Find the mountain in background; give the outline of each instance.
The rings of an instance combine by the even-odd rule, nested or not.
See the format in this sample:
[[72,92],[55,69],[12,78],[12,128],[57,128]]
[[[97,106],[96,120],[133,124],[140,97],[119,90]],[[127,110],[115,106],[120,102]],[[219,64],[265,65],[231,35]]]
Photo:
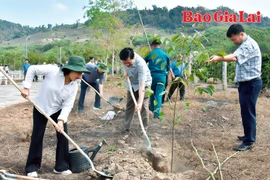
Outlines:
[[[220,11],[224,12],[227,11],[231,14],[237,14],[239,13],[227,7],[221,6],[211,10],[201,6],[194,8],[179,6],[169,10],[165,7],[160,8],[153,4],[153,9],[145,9],[139,11],[141,15],[144,23],[147,27],[152,27],[158,29],[163,29],[170,33],[174,33],[184,26],[188,28],[193,31],[195,29],[192,26],[193,23],[182,23],[182,11],[187,10],[192,11],[194,14],[199,11],[202,15],[207,13],[213,15],[215,11]],[[70,25],[58,25],[53,27],[51,24],[39,26],[39,27],[32,28],[28,26],[24,26],[3,20],[0,19],[0,45],[4,41],[9,41],[14,39],[41,32],[54,31],[61,29],[76,29],[80,26],[83,26],[77,22],[77,23]],[[123,22],[128,25],[132,25],[136,24],[140,22],[137,10],[135,9],[128,9],[125,11],[120,12],[120,16]],[[249,26],[260,27],[270,27],[270,18],[261,16],[261,23],[244,23]],[[228,25],[228,23],[219,23],[212,21],[208,23],[201,23],[206,29],[213,26]],[[88,24],[89,20],[84,23],[84,24]],[[247,15],[245,12],[245,18]],[[195,30],[200,30],[199,28]]]

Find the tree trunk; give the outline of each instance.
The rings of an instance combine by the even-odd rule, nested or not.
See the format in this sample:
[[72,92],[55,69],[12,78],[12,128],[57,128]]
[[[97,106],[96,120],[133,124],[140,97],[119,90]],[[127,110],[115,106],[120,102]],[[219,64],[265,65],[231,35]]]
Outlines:
[[222,67],[222,88],[223,90],[227,90],[227,62],[223,62]]
[[193,59],[192,55],[189,55],[188,58],[188,70],[189,74],[191,74],[192,68],[192,57]]
[[115,59],[114,54],[114,48],[112,51],[112,75],[114,78],[114,57]]
[[[106,49],[106,53],[105,62],[107,66],[108,64],[108,51]],[[105,81],[107,81],[107,76],[108,78],[107,72],[105,76]]]

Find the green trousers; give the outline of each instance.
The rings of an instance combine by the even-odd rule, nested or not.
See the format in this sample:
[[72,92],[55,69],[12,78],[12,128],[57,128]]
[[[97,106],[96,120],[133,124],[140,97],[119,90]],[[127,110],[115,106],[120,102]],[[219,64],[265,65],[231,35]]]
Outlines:
[[150,102],[149,109],[154,112],[154,117],[159,117],[161,107],[162,103],[162,94],[165,90],[166,79],[166,75],[158,74],[151,74],[152,78],[152,83],[151,88],[154,92],[150,97]]

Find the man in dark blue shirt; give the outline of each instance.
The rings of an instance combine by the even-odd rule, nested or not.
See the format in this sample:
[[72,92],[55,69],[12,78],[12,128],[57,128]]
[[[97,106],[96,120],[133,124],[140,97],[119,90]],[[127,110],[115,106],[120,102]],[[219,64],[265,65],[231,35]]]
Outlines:
[[[89,63],[86,64],[86,69],[90,71],[92,73],[87,73],[83,74],[82,78],[89,84],[98,92],[99,92],[102,97],[103,95],[103,84],[105,76],[104,73],[108,72],[108,69],[106,64],[105,66],[104,62],[97,66],[93,64]],[[81,81],[81,90],[78,105],[79,114],[83,114],[84,112],[84,102],[86,90],[88,86],[88,85]],[[95,97],[95,101],[93,109],[96,110],[100,110],[102,109],[100,105],[100,96],[96,93]],[[97,79],[99,79],[99,82],[97,82]]]

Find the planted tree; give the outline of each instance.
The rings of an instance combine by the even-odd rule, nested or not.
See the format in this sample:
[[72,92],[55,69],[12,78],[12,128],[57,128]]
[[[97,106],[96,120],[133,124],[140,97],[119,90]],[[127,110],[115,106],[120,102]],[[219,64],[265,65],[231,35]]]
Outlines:
[[[95,37],[99,42],[105,50],[106,54],[105,59],[106,64],[111,63],[112,67],[112,74],[114,73],[115,55],[126,43],[130,36],[128,28],[124,24],[120,18],[119,13],[132,5],[131,1],[127,0],[97,0],[93,1],[89,1],[89,5],[84,7],[86,10],[85,16],[89,17],[89,23],[90,27],[92,27],[96,30],[98,30],[95,35]],[[109,63],[107,58],[112,57],[111,61]]]
[[[156,39],[162,43],[170,56],[173,57],[180,53],[183,55],[184,62],[190,66],[190,71],[186,70],[185,72],[187,75],[187,82],[182,78],[176,78],[169,84],[167,88],[168,88],[173,84],[177,83],[178,85],[180,82],[185,86],[187,86],[188,82],[195,84],[201,79],[207,78],[207,72],[205,60],[209,59],[209,56],[203,45],[200,41],[200,37],[203,35],[199,32],[192,35],[188,35],[181,33],[176,35],[171,38],[161,37],[157,35],[153,35],[151,39]],[[172,128],[172,147],[171,168],[171,172],[173,168],[174,150],[175,127],[181,119],[181,114],[177,113],[177,105],[176,107],[177,99],[174,104],[173,109],[174,115],[173,113],[172,123],[168,123]],[[196,88],[195,92],[199,92],[200,94],[205,93],[213,95],[214,90],[214,86],[210,85],[207,87],[200,87]],[[149,53],[149,47],[143,47],[140,52],[143,57],[147,56]],[[166,113],[160,111],[160,121],[162,122],[165,116],[166,118]],[[184,109],[188,108],[190,104],[189,102],[185,102]],[[177,91],[176,100],[178,97],[179,85],[177,87]],[[168,92],[166,91],[159,95],[163,95]],[[166,64],[161,66],[165,69]],[[179,66],[180,62],[175,65]],[[152,93],[150,90],[147,94]]]

